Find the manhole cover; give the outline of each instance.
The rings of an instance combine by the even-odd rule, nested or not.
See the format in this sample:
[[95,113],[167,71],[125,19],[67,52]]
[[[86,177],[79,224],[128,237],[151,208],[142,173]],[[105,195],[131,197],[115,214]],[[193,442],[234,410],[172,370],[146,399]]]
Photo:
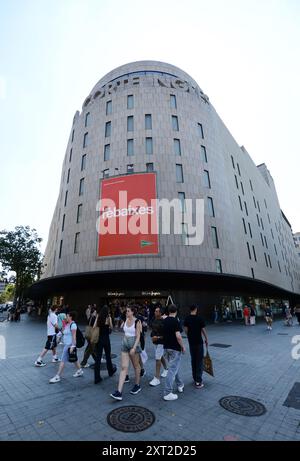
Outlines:
[[226,396],[219,400],[219,404],[225,409],[233,413],[245,416],[259,416],[263,415],[266,411],[265,406],[259,402],[255,401],[251,399],[238,396]]
[[144,430],[148,428],[153,424],[155,420],[155,416],[151,411],[146,408],[138,406],[124,406],[116,409],[110,412],[107,417],[107,421],[110,426],[115,429],[119,431],[126,432],[139,432]]
[[212,347],[225,348],[231,347],[231,345],[218,343],[214,343],[209,345]]

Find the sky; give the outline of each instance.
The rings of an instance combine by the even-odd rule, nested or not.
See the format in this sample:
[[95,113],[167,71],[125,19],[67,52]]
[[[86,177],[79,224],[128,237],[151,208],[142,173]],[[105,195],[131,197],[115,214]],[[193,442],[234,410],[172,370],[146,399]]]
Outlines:
[[300,149],[299,121],[300,99],[300,1],[293,0],[128,0],[0,0],[0,229],[12,230],[16,225],[28,225],[35,228],[43,239],[42,251],[46,245],[50,223],[58,195],[62,164],[75,111],[80,110],[84,100],[98,80],[111,70],[128,62],[143,60],[165,61],[181,68],[193,77],[205,93],[239,145],[244,145],[256,164],[266,163],[275,182],[281,207],[291,223],[294,232],[300,231],[300,203],[299,199]]

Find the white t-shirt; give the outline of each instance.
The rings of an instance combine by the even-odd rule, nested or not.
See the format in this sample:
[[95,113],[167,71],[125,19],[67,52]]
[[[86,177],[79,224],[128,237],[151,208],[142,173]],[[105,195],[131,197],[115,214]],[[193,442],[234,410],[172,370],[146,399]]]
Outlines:
[[[64,345],[67,346],[71,346],[72,344],[73,343],[71,330],[77,330],[77,326],[75,322],[74,322],[71,324],[67,324],[64,329],[63,333],[64,337],[63,336]],[[71,325],[71,327],[69,326]]]
[[55,325],[57,324],[58,320],[57,316],[54,312],[50,311],[50,312],[47,319],[47,334],[48,336],[52,336],[55,335]]

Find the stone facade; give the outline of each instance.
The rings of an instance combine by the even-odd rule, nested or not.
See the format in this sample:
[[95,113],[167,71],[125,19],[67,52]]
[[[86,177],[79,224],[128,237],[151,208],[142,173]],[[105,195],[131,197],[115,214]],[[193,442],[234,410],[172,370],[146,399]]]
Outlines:
[[[256,166],[245,148],[239,146],[216,112],[209,99],[189,75],[172,65],[155,61],[140,61],[122,66],[109,73],[99,81],[85,100],[81,112],[75,113],[63,164],[59,195],[51,224],[44,262],[42,279],[84,272],[142,270],[167,270],[217,273],[216,260],[221,260],[222,273],[252,278],[274,285],[294,294],[300,294],[299,258],[295,248],[291,227],[281,210],[273,180],[265,164]],[[96,204],[99,199],[100,181],[106,169],[111,177],[117,174],[126,174],[128,164],[134,164],[134,172],[146,172],[146,163],[152,163],[157,174],[158,198],[176,199],[179,192],[184,192],[186,198],[204,198],[206,203],[205,210],[205,236],[203,244],[199,246],[184,245],[181,235],[160,235],[160,252],[157,256],[97,258]],[[176,164],[182,164],[184,183],[176,183]],[[153,154],[146,154],[145,137],[151,137],[153,141]],[[127,139],[134,139],[134,155],[127,156]],[[127,116],[134,116],[134,131],[127,132]],[[153,129],[145,129],[145,114],[151,114]],[[211,227],[217,228],[219,248],[215,248]],[[174,139],[180,139],[181,155],[176,155],[174,151]],[[208,197],[213,198],[214,216],[210,216],[208,208]],[[173,131],[172,116],[178,116],[179,131]],[[110,160],[104,160],[104,146],[110,144]],[[105,138],[105,124],[111,121],[111,135]],[[78,252],[74,253],[75,233],[79,233]],[[77,224],[77,209],[82,204],[82,219]],[[133,108],[127,108],[128,95],[133,95]],[[80,181],[84,178],[84,194],[79,196]],[[205,171],[209,172],[210,188],[205,185]]]

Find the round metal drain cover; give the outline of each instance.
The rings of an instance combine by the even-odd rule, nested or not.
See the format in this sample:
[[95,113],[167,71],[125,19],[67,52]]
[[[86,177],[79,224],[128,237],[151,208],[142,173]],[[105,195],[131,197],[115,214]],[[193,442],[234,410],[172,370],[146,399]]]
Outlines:
[[263,415],[266,411],[265,406],[259,402],[255,401],[251,399],[238,396],[226,396],[219,400],[219,404],[225,409],[233,413],[245,416],[259,416]]
[[138,406],[124,406],[116,409],[110,412],[107,417],[107,421],[110,426],[115,429],[119,431],[126,432],[139,432],[144,430],[148,428],[153,424],[155,420],[155,416],[151,411],[146,408]]

